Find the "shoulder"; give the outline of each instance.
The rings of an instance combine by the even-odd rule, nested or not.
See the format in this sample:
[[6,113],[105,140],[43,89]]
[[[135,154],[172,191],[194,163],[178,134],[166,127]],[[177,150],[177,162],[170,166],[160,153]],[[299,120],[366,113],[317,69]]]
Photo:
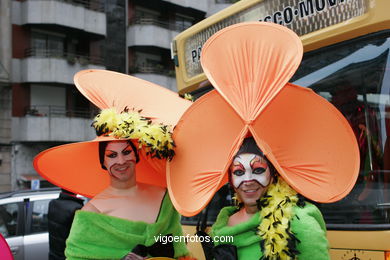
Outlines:
[[83,206],[81,210],[86,211],[100,213],[99,209],[95,206],[94,207],[93,200],[92,200],[90,201]]
[[231,216],[233,216],[236,212],[237,211],[236,207],[232,206],[228,206],[223,208],[222,208],[218,215],[216,220],[212,228],[214,230],[218,230],[228,225],[229,220]]
[[142,183],[138,184],[137,184],[140,189],[141,190],[146,193],[151,195],[154,196],[162,198],[165,194],[167,192],[166,188],[151,185],[145,184],[140,184]]
[[306,202],[304,207],[295,207],[294,210],[295,215],[291,224],[292,224],[292,229],[295,231],[303,230],[307,230],[309,227],[312,232],[317,232],[321,233],[326,234],[326,227],[325,222],[321,213],[319,209],[314,205],[308,202]]
[[306,202],[304,207],[295,207],[294,211],[296,216],[299,218],[297,219],[312,219],[312,221],[315,221],[319,223],[322,228],[322,226],[324,227],[325,225],[323,217],[321,211],[315,205],[308,202]]

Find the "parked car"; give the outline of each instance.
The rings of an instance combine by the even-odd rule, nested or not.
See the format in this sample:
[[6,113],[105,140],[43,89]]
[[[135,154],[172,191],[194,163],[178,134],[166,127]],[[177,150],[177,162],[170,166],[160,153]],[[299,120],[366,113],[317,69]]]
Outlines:
[[5,194],[0,194],[0,232],[5,238],[11,249],[15,260],[43,260],[48,259],[49,246],[48,225],[48,220],[47,216],[48,210],[48,205],[51,200],[58,198],[61,189],[53,188],[35,191],[17,191]]

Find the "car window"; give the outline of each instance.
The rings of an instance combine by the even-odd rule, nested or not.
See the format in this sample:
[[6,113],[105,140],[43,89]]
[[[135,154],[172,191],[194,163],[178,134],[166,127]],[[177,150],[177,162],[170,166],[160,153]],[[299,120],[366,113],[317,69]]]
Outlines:
[[46,199],[48,200],[40,200],[34,201],[32,211],[31,232],[32,234],[36,233],[47,232],[48,230],[48,220],[47,216],[48,212],[48,205],[50,201],[50,199]]
[[0,205],[0,232],[5,238],[15,236],[17,233],[17,229],[18,209],[18,204],[16,203],[8,203],[10,204],[6,204]]

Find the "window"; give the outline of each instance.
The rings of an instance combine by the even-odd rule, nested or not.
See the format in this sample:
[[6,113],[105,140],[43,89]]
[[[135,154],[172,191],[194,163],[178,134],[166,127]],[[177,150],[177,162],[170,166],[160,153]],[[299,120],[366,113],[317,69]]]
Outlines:
[[5,238],[15,236],[17,235],[17,231],[18,211],[18,204],[16,203],[8,203],[10,204],[6,204],[0,205],[0,232]]
[[34,201],[32,211],[31,232],[32,234],[36,233],[47,232],[48,230],[48,220],[47,216],[48,212],[48,205],[50,201],[50,199],[46,200],[40,200]]
[[34,31],[33,30],[31,39],[32,41],[32,51],[31,55],[33,56],[54,57],[63,57],[64,53],[64,37],[56,35],[48,34],[41,32]]
[[335,105],[348,121],[355,134],[359,146],[361,161],[359,177],[355,186],[349,195],[337,203],[318,205],[322,212],[326,222],[330,228],[345,228],[349,223],[351,228],[358,223],[361,229],[370,229],[379,224],[390,224],[390,96],[390,43],[389,32],[382,32],[329,47],[305,55],[301,65],[291,82],[301,86],[309,87]]
[[175,22],[176,30],[178,31],[182,31],[188,28],[193,25],[194,19],[190,17],[185,16],[178,14],[176,14]]

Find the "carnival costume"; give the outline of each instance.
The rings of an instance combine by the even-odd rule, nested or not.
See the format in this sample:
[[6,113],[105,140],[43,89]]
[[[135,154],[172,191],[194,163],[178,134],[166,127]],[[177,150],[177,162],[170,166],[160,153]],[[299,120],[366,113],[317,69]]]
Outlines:
[[349,193],[356,181],[359,169],[359,152],[355,137],[347,121],[335,107],[309,89],[287,83],[298,67],[303,53],[302,43],[297,35],[285,27],[271,23],[251,22],[233,25],[221,30],[208,39],[202,48],[201,63],[206,76],[215,89],[197,100],[183,115],[175,129],[174,139],[177,146],[175,158],[168,164],[167,171],[168,189],[175,207],[182,215],[191,216],[200,212],[209,202],[217,190],[228,181],[228,169],[246,137],[253,137],[256,144],[263,154],[276,170],[277,176],[266,192],[258,201],[259,211],[248,220],[233,226],[228,226],[228,218],[238,210],[233,207],[223,208],[212,229],[211,236],[234,235],[234,242],[221,243],[214,249],[225,249],[214,254],[222,253],[241,259],[329,259],[328,246],[325,234],[326,228],[320,212],[314,205],[304,201],[303,196],[313,201],[324,203],[334,202],[341,199]]
[[[109,174],[102,166],[99,154],[99,143],[105,141],[128,140],[137,146],[141,161],[137,158],[135,182],[155,186],[166,187],[165,172],[165,162],[174,156],[174,144],[171,137],[171,129],[191,102],[180,98],[177,94],[155,84],[130,76],[114,72],[99,70],[88,70],[79,72],[75,76],[75,83],[81,93],[102,110],[100,114],[96,116],[92,126],[96,129],[97,138],[91,141],[68,144],[59,146],[43,151],[34,160],[34,167],[44,178],[56,185],[73,192],[88,197],[93,197],[109,186],[110,182]],[[168,244],[156,243],[156,236],[178,236],[182,235],[180,216],[173,207],[167,191],[161,202],[160,208],[156,222],[150,223],[130,220],[89,211],[77,211],[67,243],[67,247],[65,252],[67,259],[121,259],[131,251],[142,256],[154,256],[179,257],[188,255],[188,251],[183,241]]]

